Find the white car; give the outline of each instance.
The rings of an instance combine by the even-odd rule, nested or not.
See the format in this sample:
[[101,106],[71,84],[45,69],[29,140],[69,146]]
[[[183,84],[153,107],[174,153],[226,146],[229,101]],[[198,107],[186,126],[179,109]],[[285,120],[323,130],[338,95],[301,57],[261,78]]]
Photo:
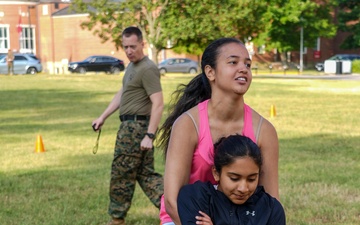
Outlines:
[[[38,73],[42,71],[42,65],[40,61],[36,56],[32,54],[14,53],[14,65],[13,63],[14,69],[14,74],[31,74],[33,75]],[[0,74],[8,74],[8,67],[6,59],[7,54],[4,54],[0,56]]]
[[168,72],[171,73],[187,73],[194,74],[198,72],[198,63],[190,59],[184,58],[168,58],[170,59],[163,60],[163,61],[159,63],[158,68],[159,68],[160,74],[164,74]]

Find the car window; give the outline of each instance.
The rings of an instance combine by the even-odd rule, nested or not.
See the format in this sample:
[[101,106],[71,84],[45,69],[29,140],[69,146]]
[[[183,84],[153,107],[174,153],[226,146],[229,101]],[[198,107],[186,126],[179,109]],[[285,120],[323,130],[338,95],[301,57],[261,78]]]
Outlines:
[[26,57],[22,56],[15,56],[14,60],[17,61],[27,61]]
[[30,55],[31,58],[37,60],[39,60],[36,56]]
[[113,62],[116,60],[114,58],[108,57],[102,57],[103,62]]
[[87,58],[83,61],[90,62],[91,62],[94,57],[93,58],[92,56]]
[[90,62],[97,62],[97,63],[101,61],[99,57],[93,57]]

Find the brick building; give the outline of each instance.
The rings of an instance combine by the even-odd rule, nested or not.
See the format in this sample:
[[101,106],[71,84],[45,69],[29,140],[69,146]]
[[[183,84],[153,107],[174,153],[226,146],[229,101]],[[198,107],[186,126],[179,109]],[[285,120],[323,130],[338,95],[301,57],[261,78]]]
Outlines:
[[[113,43],[109,41],[104,43],[90,31],[81,29],[80,23],[87,20],[87,14],[79,14],[70,10],[70,0],[26,0],[22,1],[0,1],[0,53],[6,53],[10,48],[14,51],[25,53],[33,53],[39,57],[42,63],[45,72],[54,73],[67,73],[67,63],[71,61],[77,61],[85,59],[88,55],[99,54],[110,55],[122,59],[127,65],[128,61],[122,49],[116,50]],[[340,43],[344,39],[346,35],[340,32],[332,39],[327,39],[319,38],[318,44],[312,48],[307,48],[307,52],[304,55],[304,64],[309,65],[322,61],[335,54],[342,53],[360,53],[359,49],[350,51],[346,51],[339,48]],[[264,64],[273,62],[277,60],[273,51],[260,53],[258,49],[254,49],[254,60]],[[158,55],[159,61],[176,55],[169,50],[165,50]],[[299,59],[299,52],[293,52],[288,56],[295,64]],[[198,60],[197,56],[181,55],[179,57],[186,57]],[[316,57],[315,51],[320,52],[320,57]]]

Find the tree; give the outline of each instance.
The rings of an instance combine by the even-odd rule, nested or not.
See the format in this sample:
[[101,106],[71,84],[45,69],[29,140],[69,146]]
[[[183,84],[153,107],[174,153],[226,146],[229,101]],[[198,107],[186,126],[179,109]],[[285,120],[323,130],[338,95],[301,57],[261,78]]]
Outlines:
[[122,46],[121,39],[121,34],[124,29],[129,26],[137,26],[142,31],[144,39],[148,44],[151,50],[151,57],[157,64],[157,57],[158,53],[163,47],[166,40],[163,39],[159,17],[163,12],[169,0],[161,1],[125,0],[91,0],[87,1],[81,0],[74,0],[72,7],[79,12],[84,12],[89,13],[89,20],[81,23],[81,27],[84,29],[92,30],[94,34],[101,38],[103,42],[111,40],[117,49]]
[[104,41],[112,40],[117,48],[121,46],[121,32],[127,26],[132,25],[136,25],[143,31],[144,37],[152,51],[152,59],[157,60],[157,55],[160,50],[168,47],[169,41],[174,51],[178,53],[187,53],[194,54],[199,56],[210,42],[220,37],[237,37],[243,40],[244,42],[257,36],[265,27],[268,20],[264,20],[267,7],[268,0],[201,0],[197,1],[189,0],[155,0],[151,1],[137,0],[125,0],[121,1],[101,0],[91,0],[84,2],[84,0],[73,0],[74,8],[81,12],[89,12],[89,20],[81,24],[82,28],[86,28],[92,31]]
[[340,30],[345,32],[349,32],[350,34],[344,41],[341,46],[342,48],[347,49],[353,49],[360,48],[360,5],[358,0],[338,0],[339,8],[340,10],[338,15],[339,29]]
[[[272,16],[267,30],[268,31],[259,36],[258,43],[267,43],[268,48],[276,48],[281,53],[286,53],[288,51],[297,51],[300,47],[300,30],[303,26],[304,34],[304,46],[308,46],[310,47],[314,46],[318,37],[333,37],[336,33],[336,27],[332,22],[331,12],[332,8],[331,0],[314,1],[308,0],[272,0],[269,6],[269,12]],[[282,54],[282,61],[285,61],[285,54]]]
[[197,55],[200,55],[208,44],[215,39],[222,37],[237,37],[245,42],[249,39],[256,37],[265,27],[268,20],[265,20],[267,9],[267,1],[261,0],[201,0],[197,1],[189,0],[179,0],[175,1],[170,1],[161,17],[163,32],[173,44],[173,50],[176,52],[184,52]]

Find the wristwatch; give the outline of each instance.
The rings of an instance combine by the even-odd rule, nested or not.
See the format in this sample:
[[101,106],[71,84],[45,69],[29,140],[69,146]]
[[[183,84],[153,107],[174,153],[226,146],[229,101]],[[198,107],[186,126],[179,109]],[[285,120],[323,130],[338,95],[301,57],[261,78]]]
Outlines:
[[155,134],[151,133],[146,133],[144,134],[150,138],[150,139],[154,139],[155,138]]

